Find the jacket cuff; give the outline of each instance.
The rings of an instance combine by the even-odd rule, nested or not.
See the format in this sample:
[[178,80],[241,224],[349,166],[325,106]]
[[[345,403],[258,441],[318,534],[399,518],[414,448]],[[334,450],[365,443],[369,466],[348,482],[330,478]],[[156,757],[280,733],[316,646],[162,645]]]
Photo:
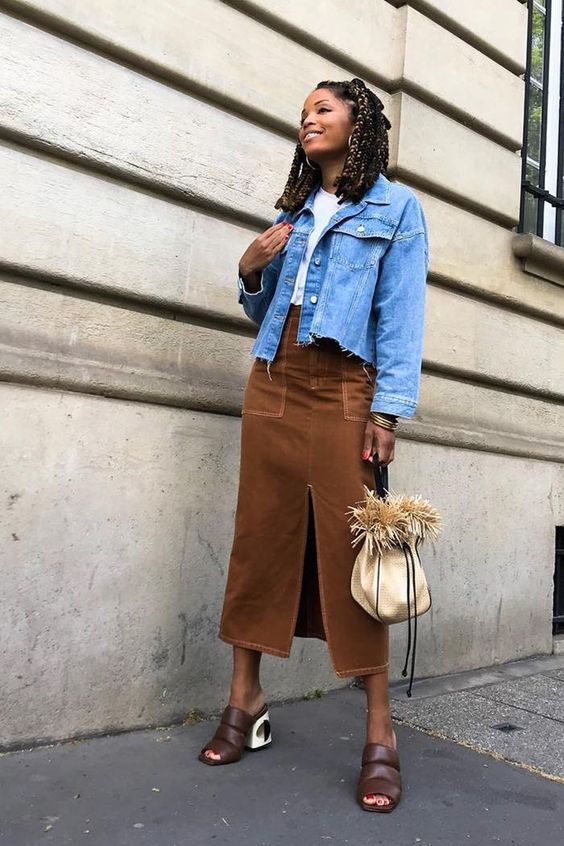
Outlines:
[[263,285],[263,276],[261,272],[260,286],[259,290],[255,292],[251,292],[246,289],[244,285],[244,281],[242,277],[238,274],[238,285],[240,292],[246,296],[251,297],[256,296],[262,294],[264,290]]
[[395,396],[376,395],[371,404],[370,411],[374,411],[392,414],[403,417],[412,417],[416,409],[417,403],[406,398]]

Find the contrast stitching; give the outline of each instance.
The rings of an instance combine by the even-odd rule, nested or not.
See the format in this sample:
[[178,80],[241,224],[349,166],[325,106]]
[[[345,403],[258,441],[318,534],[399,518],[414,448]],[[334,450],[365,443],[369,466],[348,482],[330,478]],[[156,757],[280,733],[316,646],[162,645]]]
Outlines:
[[301,595],[301,588],[303,581],[305,566],[305,552],[307,544],[307,536],[309,512],[309,504],[308,499],[309,485],[306,485],[306,515],[304,536],[301,553],[301,561],[294,591],[297,595],[295,603],[293,618],[290,627],[290,633],[288,645],[288,650],[290,649],[294,636],[295,628],[298,615]]
[[345,419],[351,421],[367,422],[369,419],[369,415],[367,412],[366,416],[360,417],[349,412],[348,397],[345,362],[342,358],[341,363],[342,389],[343,401],[343,414]]
[[383,671],[389,668],[389,661],[384,664],[374,667],[357,668],[357,669],[345,671],[335,671],[337,676],[341,677],[345,677],[355,675],[360,675],[374,673]]
[[250,414],[260,416],[279,418],[283,416],[283,410],[279,413],[270,412],[262,411],[246,410],[241,413],[246,414]]
[[267,647],[263,645],[236,639],[222,633],[217,636],[222,640],[231,644],[246,647],[255,647],[259,650],[281,657],[289,657],[290,652],[284,652],[271,647]]
[[[274,418],[282,418],[284,414],[287,395],[287,374],[286,370],[287,360],[287,348],[290,332],[287,331],[284,339],[284,343],[281,352],[281,363],[282,393],[279,410],[276,412],[271,412],[255,410],[242,409],[242,414],[250,414]],[[267,371],[270,363],[269,361],[267,364]]]
[[[319,552],[319,534],[316,527],[315,536],[316,558],[316,567],[319,587],[321,611],[329,654],[334,668],[336,668],[335,656],[331,646],[331,636],[329,627],[327,621],[325,602],[325,594],[323,580],[323,572],[320,564],[321,560]],[[313,487],[310,487],[311,493],[313,517],[315,526],[315,515],[316,509],[315,504]]]

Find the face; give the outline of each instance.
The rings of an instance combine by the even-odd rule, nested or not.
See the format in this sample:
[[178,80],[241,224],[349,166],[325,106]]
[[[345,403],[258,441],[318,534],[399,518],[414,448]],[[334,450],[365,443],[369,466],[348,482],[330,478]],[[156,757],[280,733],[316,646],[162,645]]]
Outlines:
[[345,155],[348,150],[348,139],[354,127],[347,103],[335,96],[330,89],[320,88],[310,93],[304,103],[298,134],[298,140],[303,148],[305,153],[312,162],[317,162]]

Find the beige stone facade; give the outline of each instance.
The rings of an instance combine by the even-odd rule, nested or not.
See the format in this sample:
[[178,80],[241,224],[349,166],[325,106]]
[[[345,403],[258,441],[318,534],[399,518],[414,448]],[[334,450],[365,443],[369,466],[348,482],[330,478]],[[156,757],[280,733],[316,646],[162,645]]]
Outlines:
[[[255,234],[269,225],[288,172],[302,101],[320,79],[362,76],[382,98],[391,121],[389,176],[413,187],[424,205],[429,226],[430,268],[421,401],[414,419],[402,421],[390,479],[396,488],[427,495],[444,514],[445,534],[426,554],[434,609],[420,621],[417,675],[435,675],[552,651],[551,620],[555,525],[564,524],[564,249],[518,234],[527,8],[516,0],[473,0],[269,2],[202,0],[171,0],[167,4],[106,0],[0,0],[0,222],[1,580],[0,653],[4,745],[177,720],[191,709],[216,710],[224,704],[231,652],[216,636],[231,537],[237,484],[239,416],[254,329],[237,303],[236,270],[239,257]],[[264,682],[272,701],[343,684],[332,673],[324,644],[296,640],[290,660],[264,657]],[[406,632],[394,629],[392,678],[399,678]]]

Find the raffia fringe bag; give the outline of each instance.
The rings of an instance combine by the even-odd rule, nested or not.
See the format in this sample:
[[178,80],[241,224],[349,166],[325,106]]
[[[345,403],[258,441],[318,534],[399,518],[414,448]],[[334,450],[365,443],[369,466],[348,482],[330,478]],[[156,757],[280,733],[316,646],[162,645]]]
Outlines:
[[[431,606],[431,595],[417,547],[428,537],[436,538],[442,529],[440,514],[428,501],[419,496],[393,494],[388,491],[387,467],[381,469],[376,453],[373,458],[375,490],[371,490],[364,484],[365,500],[349,508],[352,533],[357,534],[352,543],[353,547],[364,541],[356,558],[351,578],[351,591],[354,598],[367,613],[384,624],[393,624],[408,620],[408,646],[402,675],[406,676],[411,649],[411,671],[407,695],[410,696],[414,673],[417,630],[417,617],[427,612]],[[412,619],[413,623],[413,650],[412,645]]]

